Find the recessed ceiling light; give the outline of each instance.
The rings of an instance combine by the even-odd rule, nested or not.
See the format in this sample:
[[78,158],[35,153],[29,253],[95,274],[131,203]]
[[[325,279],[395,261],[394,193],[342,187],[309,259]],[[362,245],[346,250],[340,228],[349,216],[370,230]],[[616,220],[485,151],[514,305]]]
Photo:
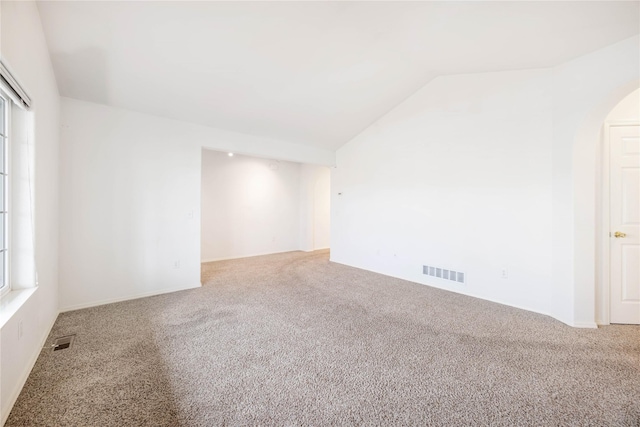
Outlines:
[[228,154],[229,157],[233,157],[234,155],[234,153],[230,152]]

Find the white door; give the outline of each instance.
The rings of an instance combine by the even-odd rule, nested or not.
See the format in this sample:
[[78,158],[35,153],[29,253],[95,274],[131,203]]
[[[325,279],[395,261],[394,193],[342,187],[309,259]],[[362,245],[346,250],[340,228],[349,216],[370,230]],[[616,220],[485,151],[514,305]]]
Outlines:
[[609,135],[610,149],[610,302],[610,323],[640,324],[640,126],[626,126],[611,126]]

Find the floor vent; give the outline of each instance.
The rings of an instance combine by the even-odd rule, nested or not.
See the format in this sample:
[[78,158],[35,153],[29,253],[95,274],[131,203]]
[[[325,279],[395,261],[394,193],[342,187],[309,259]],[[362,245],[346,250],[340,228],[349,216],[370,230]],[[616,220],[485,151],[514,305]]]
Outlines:
[[465,273],[457,271],[446,269],[439,267],[435,267],[431,266],[423,265],[423,274],[434,277],[442,279],[456,282],[461,283],[465,283]]
[[67,349],[71,347],[74,341],[75,337],[75,335],[70,335],[68,336],[60,337],[55,340],[53,346],[53,351],[57,351]]

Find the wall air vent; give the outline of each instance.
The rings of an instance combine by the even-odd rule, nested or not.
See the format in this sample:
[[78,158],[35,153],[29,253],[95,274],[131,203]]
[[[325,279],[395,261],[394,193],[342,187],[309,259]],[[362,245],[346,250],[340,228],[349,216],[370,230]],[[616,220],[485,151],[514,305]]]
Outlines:
[[431,266],[423,265],[423,274],[426,275],[442,279],[459,283],[465,283],[465,273],[444,268]]
[[53,347],[53,351],[57,351],[66,349],[71,347],[74,341],[75,337],[75,335],[68,335],[70,336],[65,336],[57,338],[52,346]]

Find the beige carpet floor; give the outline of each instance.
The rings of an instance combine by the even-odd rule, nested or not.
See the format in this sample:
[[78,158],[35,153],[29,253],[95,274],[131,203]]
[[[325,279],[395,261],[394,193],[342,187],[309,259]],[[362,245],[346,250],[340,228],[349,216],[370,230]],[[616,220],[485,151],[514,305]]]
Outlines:
[[371,425],[508,426],[640,426],[640,327],[611,326],[593,330],[573,329],[551,318],[329,262],[327,251],[308,253],[298,252],[204,264],[202,288],[60,314],[49,338],[76,333],[75,347],[61,351],[43,350],[7,422],[7,426],[163,426],[302,425],[325,426]]

